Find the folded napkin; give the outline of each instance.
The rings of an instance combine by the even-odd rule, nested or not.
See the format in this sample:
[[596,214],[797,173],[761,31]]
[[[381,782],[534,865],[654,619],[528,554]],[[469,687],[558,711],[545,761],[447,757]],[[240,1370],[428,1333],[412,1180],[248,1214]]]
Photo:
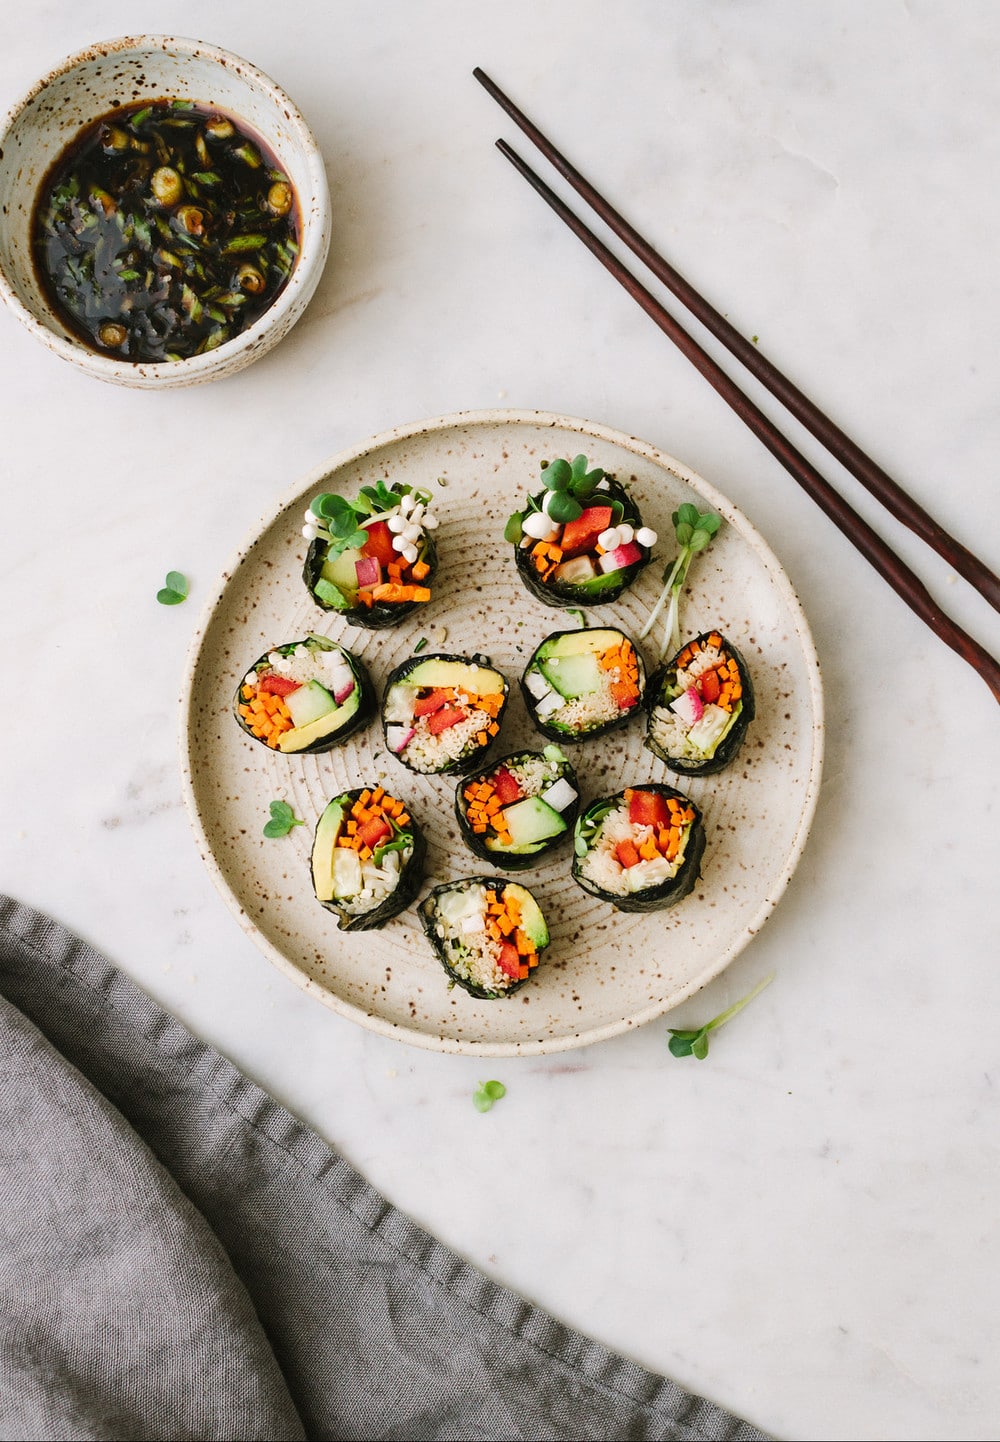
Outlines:
[[323,1141],[163,1010],[95,951],[40,914],[0,896],[0,1436],[21,1439],[298,1439],[764,1439],[756,1428],[583,1337],[479,1273],[395,1209]]

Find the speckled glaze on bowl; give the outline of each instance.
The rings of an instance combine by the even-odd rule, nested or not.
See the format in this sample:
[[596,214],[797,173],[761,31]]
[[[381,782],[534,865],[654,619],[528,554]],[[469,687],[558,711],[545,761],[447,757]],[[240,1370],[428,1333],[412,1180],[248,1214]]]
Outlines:
[[[308,125],[285,92],[251,63],[215,46],[191,39],[145,35],[104,41],[70,57],[45,76],[6,117],[0,137],[0,294],[27,328],[51,350],[84,371],[104,381],[148,389],[191,385],[235,373],[272,348],[301,316],[321,277],[330,242],[330,200],[322,158]],[[124,362],[88,349],[51,310],[38,284],[32,263],[30,225],[37,189],[51,164],[84,126],[122,104],[163,98],[186,98],[241,119],[260,136],[285,169],[297,193],[301,220],[300,253],[291,277],[279,296],[251,327],[213,351],[179,361],[145,364]]]
[[[804,846],[818,796],[823,746],[822,690],[810,629],[786,575],[762,537],[728,500],[693,472],[648,444],[590,422],[536,412],[468,412],[388,432],[326,462],[295,486],[225,572],[192,646],[182,705],[182,765],[185,793],[201,855],[227,902],[264,953],[312,996],[363,1026],[424,1048],[489,1056],[548,1053],[590,1044],[657,1018],[714,978],[754,936],[780,900]],[[430,649],[485,653],[512,682],[553,624],[553,611],[524,590],[503,537],[505,519],[537,484],[540,460],[581,453],[631,485],[646,520],[663,538],[654,563],[619,601],[592,610],[592,625],[615,625],[636,636],[658,592],[658,575],[673,552],[670,513],[687,500],[719,512],[727,523],[693,570],[681,622],[686,636],[717,626],[741,649],[753,676],[758,710],[737,761],[715,777],[677,778],[644,747],[644,720],[572,751],[584,803],[632,784],[664,780],[688,793],[702,811],[708,840],[699,884],[675,909],[648,915],[625,914],[583,892],[569,876],[573,848],[562,848],[518,877],[536,895],[550,926],[552,943],[531,982],[510,998],[483,1002],[448,986],[412,907],[382,930],[357,938],[342,934],[312,894],[309,858],[312,827],[330,797],[357,784],[379,783],[404,801],[428,837],[426,888],[482,872],[482,862],[462,844],[453,807],[454,779],[413,774],[385,751],[377,724],[324,756],[283,757],[246,739],[230,715],[231,695],[247,665],[277,639],[322,631],[359,654],[378,687],[424,636]],[[439,521],[440,568],[430,604],[391,632],[359,631],[315,606],[302,581],[301,511],[319,490],[356,494],[358,487],[382,477],[431,488]],[[494,754],[540,746],[515,685]],[[306,823],[278,842],[260,834],[271,798],[286,798]],[[648,665],[655,647],[642,643]]]

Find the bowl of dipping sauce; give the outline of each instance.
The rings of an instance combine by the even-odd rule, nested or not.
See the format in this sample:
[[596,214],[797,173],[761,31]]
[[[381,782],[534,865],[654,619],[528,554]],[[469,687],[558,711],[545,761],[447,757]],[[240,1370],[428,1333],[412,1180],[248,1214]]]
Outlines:
[[297,107],[277,84],[246,60],[205,42],[166,36],[138,36],[99,43],[65,60],[9,112],[0,135],[0,293],[24,325],[51,350],[98,379],[139,388],[181,387],[228,375],[248,365],[278,342],[302,314],[319,281],[329,250],[331,200],[317,143]]

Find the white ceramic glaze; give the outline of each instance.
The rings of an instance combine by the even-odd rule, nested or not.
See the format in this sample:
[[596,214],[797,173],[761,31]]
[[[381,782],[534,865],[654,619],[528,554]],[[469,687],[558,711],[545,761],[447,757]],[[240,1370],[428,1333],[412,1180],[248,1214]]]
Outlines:
[[[656,1018],[707,983],[741,951],[776,905],[797,863],[812,819],[820,780],[823,734],[820,674],[808,626],[782,568],[751,523],[708,483],[657,449],[602,426],[541,412],[464,413],[383,434],[319,467],[266,519],[223,578],[194,646],[185,687],[183,757],[187,798],[204,861],[243,925],[274,963],[324,1003],[365,1026],[425,1048],[496,1056],[560,1051],[600,1040]],[[669,780],[691,795],[703,811],[708,839],[700,885],[677,907],[647,915],[626,915],[584,893],[570,878],[570,842],[518,878],[532,889],[547,916],[553,942],[533,982],[511,998],[480,1002],[448,984],[412,908],[376,933],[343,935],[313,896],[308,862],[313,829],[327,799],[350,786],[381,784],[403,800],[429,837],[427,886],[483,872],[483,864],[461,843],[454,815],[456,777],[415,775],[385,751],[378,721],[327,754],[287,757],[248,738],[231,715],[235,691],[248,668],[271,647],[319,630],[359,654],[380,690],[387,673],[427,637],[429,652],[486,653],[510,680],[512,695],[493,754],[543,744],[518,694],[517,679],[543,636],[574,623],[565,613],[531,598],[518,578],[503,532],[505,519],[538,484],[540,460],[581,452],[628,484],[645,518],[663,538],[657,555],[672,556],[670,513],[686,499],[719,511],[727,525],[693,570],[681,617],[685,637],[718,626],[745,655],[754,680],[758,715],[735,762],[715,777],[677,778],[643,746],[643,718],[637,714],[628,728],[570,748],[585,803],[643,780]],[[318,490],[338,489],[349,495],[380,476],[431,488],[435,495],[440,563],[431,604],[390,631],[360,631],[316,607],[302,581],[301,512]],[[618,602],[591,611],[593,624],[615,624],[635,636],[657,594],[661,564],[651,566]],[[270,799],[288,799],[306,824],[279,843],[261,836]],[[648,666],[657,660],[654,636],[642,646]]]
[[[8,113],[0,139],[0,293],[28,329],[54,352],[98,379],[144,389],[185,386],[235,373],[272,348],[299,318],[317,286],[329,250],[330,200],[322,158],[308,125],[285,92],[251,63],[218,47],[190,39],[145,35],[116,39],[91,46],[57,65]],[[36,191],[51,164],[84,126],[120,105],[166,97],[191,99],[245,121],[280,161],[296,190],[301,218],[300,253],[291,277],[277,299],[251,327],[213,351],[179,361],[144,364],[127,363],[88,349],[53,313],[39,287],[32,265],[30,227]]]

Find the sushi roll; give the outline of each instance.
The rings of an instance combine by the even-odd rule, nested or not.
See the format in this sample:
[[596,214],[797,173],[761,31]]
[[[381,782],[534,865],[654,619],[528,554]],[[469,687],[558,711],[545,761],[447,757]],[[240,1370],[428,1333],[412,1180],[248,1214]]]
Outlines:
[[362,662],[344,647],[320,635],[309,635],[304,640],[278,645],[253,664],[237,690],[233,707],[236,720],[246,734],[274,750],[290,754],[326,752],[366,725],[376,711],[375,689]]
[[664,784],[649,783],[593,802],[575,825],[573,879],[586,891],[622,911],[648,912],[674,905],[691,891],[700,873],[700,865],[706,843],[700,810],[684,794]]
[[576,607],[607,604],[620,596],[649,562],[657,533],[643,524],[639,510],[626,489],[598,466],[587,472],[587,457],[579,456],[571,463],[561,459],[542,464],[543,490],[528,498],[526,507],[509,518],[504,537],[513,543],[516,567],[523,583],[536,598],[553,607]]
[[674,771],[690,775],[708,775],[720,770],[735,758],[755,713],[753,685],[743,657],[719,631],[709,631],[688,642],[663,668],[650,679],[646,702],[648,717],[645,745]]
[[487,657],[438,654],[410,658],[392,671],[387,680],[381,709],[386,748],[409,769],[422,774],[463,773],[473,768],[498,735],[508,693],[508,683]]
[[556,741],[577,742],[602,734],[625,724],[640,704],[645,678],[643,662],[635,645],[622,631],[610,628],[596,628],[552,633],[538,646],[521,677],[521,689],[530,714],[540,732]]
[[548,928],[538,903],[528,889],[516,883],[486,876],[475,876],[436,887],[418,907],[424,930],[452,985],[459,985],[477,999],[494,999],[514,993],[530,978],[549,942]]
[[303,536],[310,542],[302,576],[317,606],[340,613],[353,625],[376,629],[394,626],[431,599],[431,584],[438,563],[433,534],[439,523],[430,507],[431,493],[404,484],[379,482],[375,486],[363,486],[353,503],[337,493],[317,495],[306,512]]
[[382,927],[414,900],[422,884],[426,845],[423,835],[402,803],[379,787],[351,789],[330,800],[316,825],[311,857],[312,880],[318,902],[336,914],[340,930],[367,930]]
[[463,839],[476,856],[509,871],[522,870],[537,863],[571,833],[579,808],[579,788],[573,767],[559,748],[551,744],[541,752],[527,751],[512,753],[457,785],[455,809]]

